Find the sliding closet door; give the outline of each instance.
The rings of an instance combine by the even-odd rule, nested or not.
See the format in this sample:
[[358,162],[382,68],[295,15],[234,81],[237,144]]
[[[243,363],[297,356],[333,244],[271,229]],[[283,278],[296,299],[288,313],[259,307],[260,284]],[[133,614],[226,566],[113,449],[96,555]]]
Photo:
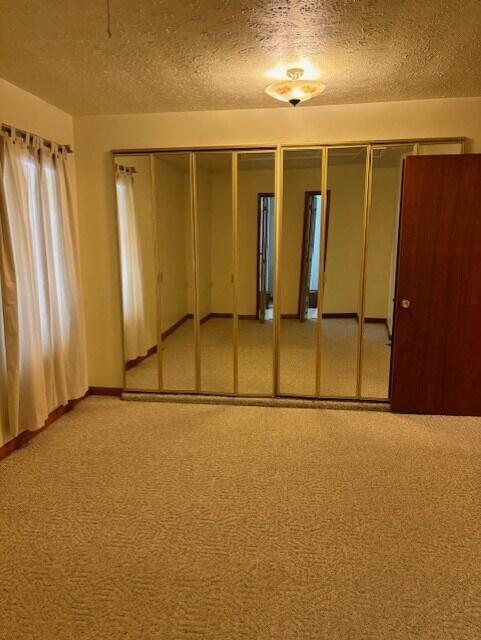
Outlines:
[[232,394],[234,390],[233,364],[234,350],[233,343],[233,253],[232,196],[232,153],[195,153],[197,196],[196,200],[197,222],[198,268],[200,323],[200,391],[208,393],[221,393]]
[[320,394],[325,397],[356,397],[358,393],[360,342],[360,320],[362,309],[361,293],[364,243],[364,228],[366,212],[366,171],[367,149],[362,147],[328,149],[328,174],[329,218],[326,222],[326,247],[322,317],[321,374]]
[[150,155],[115,156],[115,178],[118,219],[118,229],[122,294],[125,382],[125,389],[130,390],[156,391],[159,387],[157,337],[157,256],[156,227],[153,208],[151,169]]
[[392,376],[392,409],[397,412],[434,414],[481,415],[481,298],[480,292],[481,269],[481,155],[408,157],[405,162],[403,187],[395,313]]
[[239,394],[260,395],[273,395],[274,287],[275,231],[275,152],[244,152],[236,154],[237,172],[237,210],[236,214],[237,222],[236,236],[237,240],[237,289],[236,293],[238,317],[238,390]]
[[194,210],[191,195],[191,153],[159,153],[154,156],[154,179],[159,252],[160,290],[160,338],[162,353],[162,389],[166,391],[196,391],[195,322],[196,297],[195,292],[194,263],[195,247],[193,229]]
[[323,222],[323,214],[329,215],[328,207],[324,210],[321,193],[322,171],[322,149],[306,149],[284,150],[282,161],[282,214],[280,248],[280,284],[279,377],[279,392],[283,395],[315,396],[318,359],[319,330],[318,309],[320,285],[323,276],[324,232],[327,225]]
[[404,158],[414,152],[413,144],[412,145],[377,146],[373,148],[371,182],[371,192],[367,240],[365,284],[364,319],[362,350],[362,362],[361,397],[385,400],[389,398],[389,382],[391,355],[391,338],[393,330],[393,302],[395,281],[402,170]]

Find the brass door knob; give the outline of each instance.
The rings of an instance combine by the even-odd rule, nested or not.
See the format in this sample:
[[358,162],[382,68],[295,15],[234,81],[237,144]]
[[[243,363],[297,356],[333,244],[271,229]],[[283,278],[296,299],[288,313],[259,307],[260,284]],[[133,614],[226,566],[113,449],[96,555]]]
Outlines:
[[405,309],[407,309],[410,307],[411,303],[411,301],[407,299],[402,299],[401,302],[401,307]]

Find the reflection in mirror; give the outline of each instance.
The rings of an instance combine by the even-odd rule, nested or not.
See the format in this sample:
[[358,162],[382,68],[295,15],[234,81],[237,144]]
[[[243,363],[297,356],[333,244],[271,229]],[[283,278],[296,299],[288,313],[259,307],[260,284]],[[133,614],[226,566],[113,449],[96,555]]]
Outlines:
[[157,341],[156,262],[155,227],[152,206],[150,156],[115,156],[116,174],[116,193],[118,217],[118,231],[121,273],[125,367],[125,385],[127,389],[148,390],[157,390],[159,385],[158,376]]
[[280,394],[290,395],[314,396],[316,392],[316,370],[318,335],[318,296],[321,253],[322,203],[321,189],[322,169],[322,150],[298,149],[285,152],[283,160],[283,199],[280,274],[281,289],[280,293],[279,380]]
[[400,203],[402,165],[403,159],[408,155],[413,153],[413,145],[399,146],[373,147],[371,199],[368,233],[367,257],[365,283],[365,314],[363,336],[362,380],[361,395],[370,398],[387,399],[389,394],[389,380],[393,315],[393,305],[397,249],[398,220]]
[[232,166],[231,153],[196,153],[197,211],[197,224],[199,280],[200,333],[201,373],[201,389],[204,392],[233,394],[233,263],[232,240]]
[[275,152],[244,152],[238,154],[237,234],[238,238],[238,308],[239,343],[238,354],[238,382],[240,394],[265,395],[273,395],[273,310],[275,239],[274,235],[275,223],[275,201],[274,194],[275,172]]
[[190,153],[169,153],[165,152],[154,155],[154,167],[156,206],[161,279],[160,298],[160,308],[162,343],[162,355],[163,391],[195,391],[194,287],[193,245],[190,194]]
[[326,256],[322,318],[321,371],[321,395],[325,397],[355,397],[357,390],[358,351],[358,321],[360,310],[360,286],[363,250],[364,209],[366,156],[366,147],[352,147],[350,148],[331,148],[328,152],[328,185],[330,208],[328,232],[326,238]]

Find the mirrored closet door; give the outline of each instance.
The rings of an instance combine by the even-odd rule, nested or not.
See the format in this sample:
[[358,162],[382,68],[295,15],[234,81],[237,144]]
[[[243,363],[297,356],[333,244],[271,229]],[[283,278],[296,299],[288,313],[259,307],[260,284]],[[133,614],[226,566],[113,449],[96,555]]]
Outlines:
[[325,244],[329,206],[324,207],[324,197],[329,198],[329,194],[322,194],[322,149],[306,149],[284,150],[282,157],[282,205],[279,276],[281,285],[279,293],[279,392],[284,395],[297,396],[314,396],[318,395],[319,373],[319,348],[320,342],[318,309],[320,304],[325,267]]
[[168,391],[196,391],[196,319],[195,315],[196,303],[196,288],[194,263],[195,249],[194,224],[194,215],[191,186],[193,153],[158,153],[153,156],[154,176],[153,185],[157,225],[158,263],[160,284],[158,305],[160,312],[160,335],[162,374],[161,389]]
[[275,243],[275,217],[276,213],[275,192],[275,152],[239,152],[234,159],[237,167],[236,182],[236,222],[237,264],[236,291],[238,318],[238,392],[242,395],[269,396],[273,394],[274,314]]
[[463,141],[451,139],[400,143],[291,147],[273,149],[124,152],[114,156],[122,298],[125,390],[243,396],[283,396],[315,398],[389,400],[400,201],[404,159],[410,155],[431,155],[463,152]]
[[366,176],[368,152],[365,146],[329,148],[327,152],[327,190],[329,194],[329,218],[326,222],[324,288],[322,304],[320,367],[320,395],[324,397],[341,397],[352,398],[357,396],[361,305],[362,301],[361,285],[362,281],[364,248],[364,228],[366,216]]
[[125,388],[129,390],[157,390],[159,386],[159,364],[157,338],[158,317],[157,312],[157,268],[156,227],[151,186],[151,156],[147,155],[115,156],[115,188],[118,216],[118,233],[122,292],[124,372],[125,378]]
[[196,212],[199,313],[200,359],[200,390],[205,393],[222,394],[234,394],[234,383],[233,285],[234,279],[233,254],[232,170],[232,154],[219,152],[201,152],[195,154]]
[[364,301],[364,320],[362,342],[362,359],[361,396],[376,399],[387,399],[389,395],[389,385],[393,323],[393,317],[398,236],[399,215],[403,162],[406,157],[414,153],[414,145],[385,145],[372,147],[371,188],[367,237]]

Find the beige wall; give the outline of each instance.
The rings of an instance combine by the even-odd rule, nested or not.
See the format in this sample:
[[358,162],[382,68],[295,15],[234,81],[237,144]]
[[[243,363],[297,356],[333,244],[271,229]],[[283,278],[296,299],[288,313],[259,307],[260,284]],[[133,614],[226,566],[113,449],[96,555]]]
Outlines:
[[366,317],[388,318],[391,292],[391,265],[395,257],[397,240],[394,231],[394,227],[397,217],[401,178],[401,164],[394,167],[373,167],[372,180],[371,206],[368,239],[369,250],[367,256],[365,313]]
[[[63,111],[0,78],[0,122],[22,129],[59,143],[72,145],[74,141],[72,117]],[[3,413],[0,409],[0,445],[7,441],[10,437],[6,432],[5,422],[2,418]],[[70,156],[69,161],[74,197],[76,192],[75,185],[74,163]],[[119,345],[117,341],[116,359],[119,363]]]
[[73,119],[69,114],[31,94],[15,86],[0,78],[0,122],[31,132],[47,139],[52,139],[58,143],[73,144],[74,140],[73,125]]
[[232,181],[230,171],[212,172],[211,185],[211,208],[212,212],[211,227],[211,283],[210,300],[212,313],[232,313],[233,307],[233,286],[232,282],[233,264],[232,241]]
[[87,322],[90,384],[119,386],[121,382],[121,336],[117,252],[115,244],[115,208],[110,150],[122,148],[143,148],[253,145],[355,141],[444,136],[465,136],[470,139],[468,150],[481,151],[481,98],[471,98],[370,104],[232,111],[80,117],[75,118],[76,161],[79,192],[83,280],[87,307]]

